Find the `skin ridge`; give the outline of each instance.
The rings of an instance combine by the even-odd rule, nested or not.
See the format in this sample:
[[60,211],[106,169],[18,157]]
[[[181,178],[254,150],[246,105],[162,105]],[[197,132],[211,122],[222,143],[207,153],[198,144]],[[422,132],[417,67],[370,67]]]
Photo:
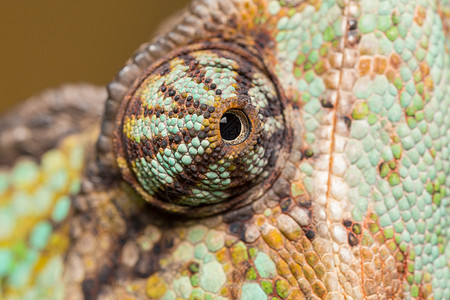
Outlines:
[[[330,156],[329,158],[328,169],[332,171],[334,155],[335,148],[335,136],[336,126],[338,115],[338,110],[340,98],[339,87],[341,86],[343,78],[343,74],[342,69],[344,68],[345,62],[344,63],[345,58],[344,58],[339,68],[340,69],[339,80],[337,90],[337,97],[336,102],[333,106],[332,110],[334,111],[333,115],[332,126],[330,141],[330,148],[329,150]],[[345,30],[343,34],[343,38],[340,42],[342,43],[342,52],[344,52],[346,48],[350,46],[348,41],[349,25],[349,19],[350,19],[348,6],[344,11],[344,16],[342,22],[343,24],[347,23]],[[328,172],[326,196],[327,200],[330,196],[330,191],[332,172]],[[364,274],[365,273],[361,272],[361,286],[364,286]],[[329,209],[328,205],[328,201],[326,201],[325,206],[325,210]],[[367,298],[363,289],[362,293],[364,298]],[[361,263],[361,271],[363,270],[362,261]],[[341,289],[345,289],[344,288],[341,283]]]

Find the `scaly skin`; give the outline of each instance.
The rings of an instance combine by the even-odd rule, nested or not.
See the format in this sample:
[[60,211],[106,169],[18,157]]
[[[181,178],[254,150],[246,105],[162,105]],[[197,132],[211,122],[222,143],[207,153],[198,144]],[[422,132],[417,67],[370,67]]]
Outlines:
[[[0,172],[0,293],[3,299],[225,299],[450,299],[450,116],[448,18],[450,11],[447,1],[279,1],[195,1],[174,26],[138,51],[108,87],[109,95],[99,134],[96,118],[86,111],[76,113],[85,125],[76,127],[77,134],[67,131],[41,139],[47,145],[59,145],[49,152],[47,147],[24,147],[39,142],[38,129],[26,114],[0,131],[0,148],[7,158],[26,153],[37,161],[18,159]],[[235,107],[247,112],[250,131],[244,142],[232,146],[220,138],[219,123],[225,110]],[[61,89],[70,104],[102,98],[101,91],[84,86],[85,95]],[[203,67],[190,63],[204,59],[215,65],[209,74],[201,78]],[[175,125],[166,120],[182,111],[191,118]],[[207,114],[195,125],[187,123],[214,106],[220,113]],[[257,168],[244,161],[255,150]],[[186,103],[188,95],[199,100],[197,106]],[[201,151],[192,140],[206,141]],[[213,88],[206,77],[221,81]],[[39,107],[39,99],[24,105]],[[176,142],[175,134],[189,132]],[[149,125],[153,116],[159,130]],[[232,172],[239,169],[241,181]],[[219,177],[231,180],[213,182]],[[44,106],[43,113],[53,111]]]

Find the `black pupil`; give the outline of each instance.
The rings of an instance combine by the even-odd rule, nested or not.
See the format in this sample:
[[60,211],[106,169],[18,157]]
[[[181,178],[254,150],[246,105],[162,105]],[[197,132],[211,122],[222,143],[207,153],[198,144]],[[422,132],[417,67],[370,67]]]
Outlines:
[[242,127],[241,121],[240,121],[239,117],[234,114],[230,113],[225,113],[222,117],[220,123],[220,132],[221,136],[224,140],[228,140],[230,141],[235,139],[240,135]]

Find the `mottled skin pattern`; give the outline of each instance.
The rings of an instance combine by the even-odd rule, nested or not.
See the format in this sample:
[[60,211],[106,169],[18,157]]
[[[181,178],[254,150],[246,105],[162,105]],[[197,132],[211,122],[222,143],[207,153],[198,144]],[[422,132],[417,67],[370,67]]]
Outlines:
[[[281,146],[287,137],[282,110],[282,102],[273,83],[263,71],[249,63],[251,53],[246,53],[248,60],[231,51],[236,50],[232,45],[212,44],[205,44],[198,47],[184,49],[182,53],[176,53],[173,59],[149,69],[143,81],[136,84],[136,90],[132,89],[129,96],[130,100],[123,102],[123,110],[119,114],[120,124],[116,131],[117,160],[125,178],[137,189],[142,186],[141,194],[145,197],[155,196],[165,202],[192,207],[197,212],[197,206],[217,203],[241,195],[251,186],[261,185],[262,182],[277,177],[272,171],[277,158],[281,156]],[[241,118],[242,126],[239,135],[222,138],[225,128],[219,129],[223,116],[231,116]]]
[[[16,112],[20,116],[0,129],[0,148],[3,167],[0,173],[0,294],[2,299],[404,299],[450,299],[450,109],[448,36],[450,7],[446,1],[346,1],[204,0],[194,2],[169,29],[137,51],[109,86],[101,127],[89,106],[73,112],[80,121],[69,131],[63,115],[50,122],[43,122],[46,114],[64,111],[64,107],[40,106],[42,98],[26,104],[24,109],[35,106],[38,118]],[[163,89],[159,79],[170,77],[194,60],[209,59],[219,55],[214,71],[230,78],[222,83],[229,93],[227,97],[217,94],[205,75],[182,76],[180,86]],[[248,110],[249,123],[269,125],[253,126],[240,144],[222,142],[217,130],[224,110],[235,107]],[[45,95],[52,99],[60,95],[62,103],[103,102],[103,91],[87,86],[71,87]],[[210,107],[215,100],[220,114],[204,116],[197,126],[198,113],[186,103],[189,96]],[[259,146],[275,158],[260,153],[262,175],[250,176],[253,164],[240,159]],[[240,163],[243,189],[235,194],[226,182],[214,181],[220,175],[227,177]],[[162,135],[163,130],[177,131],[164,115],[172,117],[184,109],[191,119],[177,122],[178,130],[188,132],[179,138]],[[168,105],[184,92],[186,101],[161,111],[167,97]],[[184,81],[194,79],[188,90],[181,91]],[[230,165],[210,166],[228,157]],[[220,57],[231,58],[235,62],[220,63]],[[211,156],[198,157],[200,147]],[[158,128],[149,125],[154,113]],[[252,86],[260,86],[260,92],[250,92]],[[253,74],[266,81],[263,85]],[[263,138],[251,141],[259,133]]]

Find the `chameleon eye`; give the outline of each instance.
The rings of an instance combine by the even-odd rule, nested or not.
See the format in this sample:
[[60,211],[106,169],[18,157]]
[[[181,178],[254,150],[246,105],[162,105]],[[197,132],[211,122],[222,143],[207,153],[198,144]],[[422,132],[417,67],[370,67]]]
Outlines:
[[180,52],[174,53],[154,64],[138,79],[122,101],[118,115],[114,141],[118,164],[124,177],[144,199],[166,210],[177,212],[187,212],[194,209],[196,214],[203,215],[220,211],[237,204],[250,201],[249,193],[260,195],[276,177],[278,173],[274,166],[281,155],[282,149],[289,147],[288,142],[283,142],[286,136],[285,121],[280,93],[272,78],[261,62],[253,58],[244,50],[232,50],[228,48],[192,46]]

